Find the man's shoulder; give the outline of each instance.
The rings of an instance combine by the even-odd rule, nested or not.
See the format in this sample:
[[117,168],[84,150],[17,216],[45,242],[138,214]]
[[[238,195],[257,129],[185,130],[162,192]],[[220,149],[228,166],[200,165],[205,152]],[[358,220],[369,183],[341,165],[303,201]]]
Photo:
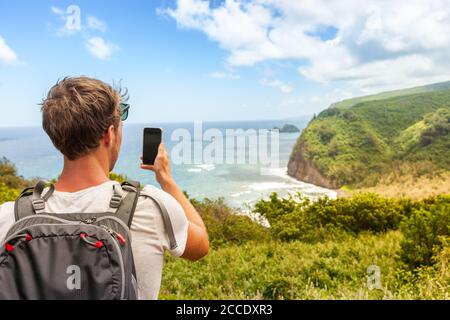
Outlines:
[[14,215],[14,206],[15,202],[6,202],[0,205],[0,228],[4,223],[8,223],[15,220]]
[[146,197],[159,196],[165,193],[164,191],[152,185],[145,185],[141,190],[140,195]]
[[140,191],[139,199],[137,204],[138,208],[139,211],[140,208],[144,208],[147,210],[151,208],[152,209],[158,211],[160,211],[158,204],[162,202],[165,206],[167,202],[166,196],[164,195],[164,191],[161,190],[151,185],[145,185]]
[[10,227],[14,224],[15,220],[14,215],[14,202],[7,202],[0,205],[0,242],[2,241]]
[[6,202],[2,204],[0,204],[0,219],[2,218],[2,214],[5,214],[7,212],[14,212],[14,206],[15,202],[11,201],[10,202]]
[[172,204],[170,203],[176,200],[169,194],[163,190],[156,187],[152,185],[145,185],[140,192],[140,197],[146,199],[150,198],[154,201],[165,204]]
[[140,192],[141,196],[137,205],[142,204],[142,208],[146,206],[145,204],[150,204],[151,202],[151,207],[156,209],[156,211],[161,212],[161,208],[162,206],[166,209],[169,214],[170,218],[180,215],[184,217],[184,212],[181,206],[173,196],[163,190],[156,187],[152,185],[146,185]]
[[[183,209],[174,197],[170,194],[152,185],[146,185],[141,192],[142,196],[138,204],[140,204],[136,211],[134,222],[136,228],[143,230],[148,230],[153,229],[153,233],[158,235],[164,249],[170,251],[175,256],[180,256],[183,254],[187,239],[188,221]],[[146,225],[145,222],[151,217],[152,221]],[[174,247],[171,238],[177,240]],[[166,209],[162,211],[162,206]],[[147,214],[150,212],[154,214]],[[169,239],[169,232],[171,235]]]
[[[146,184],[140,189],[140,193],[139,194],[140,198],[145,198],[160,197],[164,197],[166,193],[162,190],[152,185],[148,184]],[[116,181],[112,180],[111,181],[113,185],[120,185],[120,183]]]

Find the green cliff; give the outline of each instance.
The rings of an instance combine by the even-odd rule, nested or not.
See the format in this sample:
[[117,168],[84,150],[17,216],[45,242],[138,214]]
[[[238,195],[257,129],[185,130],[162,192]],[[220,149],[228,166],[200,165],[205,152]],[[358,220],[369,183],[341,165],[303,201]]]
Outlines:
[[334,104],[314,118],[303,131],[292,152],[288,166],[288,174],[300,180],[329,188],[339,188],[345,185],[356,186],[371,186],[381,177],[390,173],[401,165],[425,166],[427,172],[450,171],[450,82],[446,82],[427,86],[390,92],[347,100]]

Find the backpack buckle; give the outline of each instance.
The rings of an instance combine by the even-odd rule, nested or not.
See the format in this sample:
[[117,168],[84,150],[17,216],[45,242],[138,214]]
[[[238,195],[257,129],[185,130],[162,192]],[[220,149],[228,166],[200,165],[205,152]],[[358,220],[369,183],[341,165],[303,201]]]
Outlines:
[[123,191],[120,185],[113,185],[113,188],[114,192],[112,197],[110,201],[110,208],[119,208],[122,201]]
[[43,212],[45,208],[45,203],[43,199],[34,199],[36,200],[32,200],[32,204],[33,208],[34,209],[36,213]]
[[113,208],[119,208],[120,205],[122,200],[122,197],[118,195],[114,195],[111,199],[110,203],[110,207]]

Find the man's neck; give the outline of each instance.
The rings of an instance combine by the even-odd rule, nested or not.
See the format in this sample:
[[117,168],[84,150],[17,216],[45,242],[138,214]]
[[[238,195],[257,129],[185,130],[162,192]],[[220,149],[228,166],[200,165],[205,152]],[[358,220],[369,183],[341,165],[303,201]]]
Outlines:
[[109,181],[109,164],[101,161],[94,155],[89,155],[77,159],[73,161],[64,158],[64,168],[55,186],[57,191],[66,192],[76,192],[87,188],[96,186]]

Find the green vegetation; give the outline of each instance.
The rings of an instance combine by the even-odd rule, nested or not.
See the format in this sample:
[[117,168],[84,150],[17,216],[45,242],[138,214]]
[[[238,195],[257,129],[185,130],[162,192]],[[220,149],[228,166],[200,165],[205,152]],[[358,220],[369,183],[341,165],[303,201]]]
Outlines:
[[7,187],[14,189],[20,189],[28,187],[34,180],[29,180],[25,179],[21,176],[17,176],[17,170],[14,164],[7,159],[8,158],[2,157],[4,158],[0,158],[0,184],[4,184]]
[[443,195],[418,201],[407,199],[396,199],[384,198],[374,194],[358,194],[350,198],[339,198],[335,200],[323,197],[314,203],[300,194],[286,198],[280,198],[275,192],[268,200],[260,200],[253,209],[267,219],[271,226],[270,230],[274,238],[284,241],[291,241],[298,240],[312,243],[339,238],[342,234],[356,236],[361,233],[381,234],[391,230],[401,230],[404,236],[401,248],[401,259],[409,267],[414,269],[420,266],[433,264],[434,255],[441,250],[450,238],[450,196]]
[[0,204],[5,203],[3,202],[13,201],[17,198],[20,193],[21,192],[17,189],[14,189],[9,187],[5,184],[4,183],[0,183]]
[[255,206],[255,210],[268,220],[271,226],[272,235],[276,238],[284,241],[297,240],[312,242],[324,241],[331,236],[331,239],[343,232],[355,235],[368,230],[373,233],[379,233],[397,229],[403,218],[409,216],[414,205],[410,200],[401,200],[382,198],[374,194],[358,194],[351,198],[339,198],[335,200],[327,198],[322,198],[315,202],[303,197],[299,194],[284,199],[273,193],[269,200],[260,200]]
[[375,186],[356,189],[352,189],[348,187],[341,188],[344,193],[350,195],[356,192],[363,192],[376,193],[382,196],[389,197],[408,197],[414,199],[420,199],[437,196],[437,195],[450,193],[450,171],[443,171],[437,170],[433,171],[434,165],[425,162],[412,165],[401,164],[393,166],[393,171],[381,177],[375,174],[368,175],[367,180],[379,181]]
[[362,235],[357,238],[350,237],[336,241],[328,241],[316,244],[305,243],[298,241],[287,243],[276,241],[248,243],[244,245],[232,245],[214,250],[204,259],[194,264],[186,261],[175,260],[167,255],[160,298],[166,299],[335,299],[382,298],[385,292],[378,290],[368,290],[366,286],[366,270],[369,265],[376,264],[384,271],[383,275],[393,279],[396,266],[395,255],[398,250],[399,232],[392,232],[382,236]]
[[[314,202],[297,193],[284,199],[273,193],[269,199],[262,199],[253,207],[254,215],[266,220],[272,226],[268,229],[246,216],[240,215],[224,203],[223,199],[190,200],[202,216],[208,228],[212,247],[211,252],[206,258],[194,263],[166,256],[160,298],[167,299],[450,299],[450,194],[420,200],[384,198],[374,193],[355,194],[352,198],[339,198],[335,200],[324,198]],[[0,204],[15,199],[21,187],[29,181],[17,176],[14,166],[4,158],[0,165]],[[367,267],[376,265],[381,273],[381,283],[375,288],[368,287]],[[124,176],[113,174],[112,178],[122,182]]]
[[6,202],[10,201],[14,201],[23,189],[33,184],[36,181],[27,180],[22,177],[17,175],[17,171],[15,166],[8,159],[3,157],[4,158],[0,158],[0,204]]
[[382,178],[396,170],[399,165],[406,167],[429,166],[429,172],[440,173],[450,171],[450,83],[401,91],[344,101],[324,111],[311,121],[300,137],[293,151],[290,161],[298,161],[298,155],[302,155],[305,159],[311,160],[323,176],[330,180],[331,184],[337,188],[347,185],[355,187],[367,187],[376,185]]
[[[267,200],[260,200],[254,209],[271,223],[270,237],[260,236],[258,228],[253,239],[248,232],[246,242],[215,246],[209,256],[195,264],[167,256],[160,298],[165,299],[391,299],[450,299],[450,245],[449,240],[450,196],[442,196],[419,201],[404,199],[386,199],[373,194],[361,194],[351,198],[333,200],[325,198],[313,203],[298,194],[285,200],[274,194]],[[367,285],[367,268],[372,265],[379,266],[383,283],[378,289],[370,289]],[[225,206],[219,220],[205,220],[208,228],[213,231],[217,223],[224,222],[232,212]],[[224,202],[208,200],[207,207],[224,207]],[[239,234],[241,228],[236,224],[227,230],[232,234],[235,228]],[[212,236],[216,242],[220,233],[212,231]],[[202,207],[197,207],[203,215]]]
[[407,89],[385,92],[373,95],[366,96],[349,99],[333,104],[331,107],[334,107],[342,109],[349,108],[353,106],[362,102],[381,100],[403,96],[423,93],[437,91],[441,90],[450,89],[450,80],[449,82],[445,82]]
[[436,261],[436,257],[442,250],[442,249],[450,244],[450,196],[440,196],[435,198],[429,199],[413,210],[409,218],[402,220],[401,229],[406,239],[402,242],[401,259],[411,268],[417,268],[424,265],[431,265]]
[[269,230],[261,225],[256,223],[246,216],[237,214],[229,207],[225,203],[223,199],[212,200],[210,199],[205,199],[201,201],[190,199],[195,208],[200,212],[205,223],[208,227],[208,232],[211,245],[216,248],[228,244],[242,244],[251,241],[264,241],[269,239],[270,235]]
[[[304,243],[298,241],[287,243],[273,241],[248,243],[244,245],[233,245],[214,250],[204,259],[196,263],[166,257],[160,299],[449,299],[449,287],[450,273],[448,264],[450,260],[450,250],[442,251],[437,264],[432,267],[425,267],[413,272],[400,269],[396,258],[402,236],[397,230],[379,236],[367,234],[314,244]],[[379,266],[381,271],[381,288],[370,290],[367,286],[367,268],[371,265]]]

